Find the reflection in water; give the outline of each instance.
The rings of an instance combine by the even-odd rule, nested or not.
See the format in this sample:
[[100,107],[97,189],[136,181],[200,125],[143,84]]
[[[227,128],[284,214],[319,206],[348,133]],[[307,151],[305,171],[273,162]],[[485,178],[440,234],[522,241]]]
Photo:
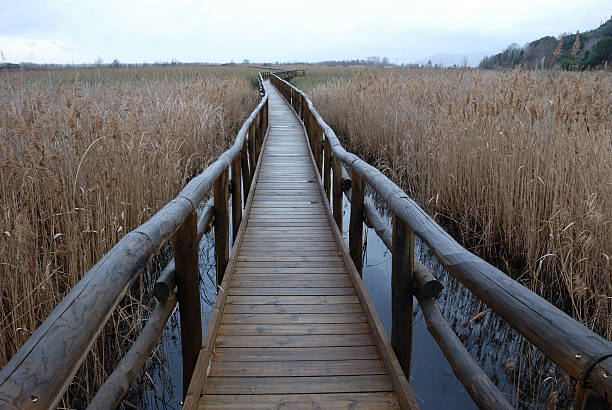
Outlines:
[[[432,270],[445,287],[437,300],[441,312],[472,356],[505,396],[511,404],[516,405],[518,394],[519,408],[532,409],[545,408],[549,398],[560,398],[556,408],[570,408],[571,398],[567,394],[567,377],[552,363],[516,331],[493,312],[484,313],[479,320],[470,320],[488,308],[466,288],[446,272],[426,245],[416,238],[415,258]],[[473,409],[477,408],[461,383],[457,378],[436,342],[429,332],[418,303],[415,299],[413,344],[410,385],[422,409]],[[390,340],[392,322],[391,313],[391,254],[373,229],[366,229],[363,275],[363,282]],[[343,236],[348,247],[348,224],[350,216],[350,206],[345,200]],[[390,216],[385,218],[391,226]]]

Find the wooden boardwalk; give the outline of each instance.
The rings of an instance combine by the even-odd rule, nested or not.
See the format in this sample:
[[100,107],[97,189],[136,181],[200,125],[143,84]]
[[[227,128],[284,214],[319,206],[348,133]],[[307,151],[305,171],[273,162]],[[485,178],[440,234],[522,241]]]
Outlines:
[[232,407],[237,408],[395,408],[401,406],[393,384],[407,386],[404,375],[389,374],[389,370],[400,368],[385,338],[381,336],[382,328],[370,304],[364,292],[351,277],[351,266],[347,265],[346,252],[337,229],[331,222],[329,207],[322,199],[322,192],[302,125],[289,106],[275,89],[268,83],[270,98],[269,106],[270,126],[256,175],[256,185],[246,209],[244,222],[237,239],[228,271],[230,285],[220,321],[208,372],[202,387],[200,401],[200,408]]

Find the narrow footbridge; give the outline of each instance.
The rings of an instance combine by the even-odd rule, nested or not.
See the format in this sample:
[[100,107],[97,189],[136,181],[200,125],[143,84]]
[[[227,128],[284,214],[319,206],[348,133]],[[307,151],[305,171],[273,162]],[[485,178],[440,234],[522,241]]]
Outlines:
[[[120,404],[159,339],[168,318],[178,305],[180,313],[184,408],[419,408],[409,385],[412,337],[413,298],[417,299],[429,328],[459,379],[480,409],[512,409],[512,398],[503,395],[474,360],[439,311],[435,299],[443,287],[430,271],[413,258],[415,235],[429,246],[445,269],[577,381],[575,408],[612,404],[612,344],[459,245],[403,191],[372,166],[343,149],[333,130],[324,122],[307,96],[288,81],[305,72],[293,70],[259,73],[262,100],[244,124],[231,148],[183,189],[180,194],[143,225],[126,235],[90,270],[0,372],[0,409],[54,407],[60,400],[109,317],[149,261],[171,240],[175,256],[158,278],[153,291],[158,302],[143,331],[91,401],[90,408],[114,408]],[[392,253],[392,337],[389,341],[361,280],[364,225],[373,228]],[[202,340],[198,252],[200,239],[214,227],[218,296]],[[391,227],[365,197],[366,186],[373,190],[394,215]],[[342,237],[344,197],[351,202],[348,248]]]

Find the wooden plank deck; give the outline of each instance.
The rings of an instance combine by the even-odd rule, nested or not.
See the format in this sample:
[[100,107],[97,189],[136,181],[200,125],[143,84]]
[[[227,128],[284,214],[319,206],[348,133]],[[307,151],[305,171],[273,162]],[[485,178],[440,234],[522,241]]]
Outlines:
[[[403,374],[396,374],[399,367],[375,314],[365,295],[347,261],[347,253],[336,227],[332,226],[328,204],[324,202],[302,124],[277,91],[268,82],[270,126],[261,157],[255,185],[246,213],[228,271],[229,283],[207,374],[201,389],[199,408],[393,408],[406,407],[406,395],[414,403]],[[397,386],[405,390],[398,395]]]

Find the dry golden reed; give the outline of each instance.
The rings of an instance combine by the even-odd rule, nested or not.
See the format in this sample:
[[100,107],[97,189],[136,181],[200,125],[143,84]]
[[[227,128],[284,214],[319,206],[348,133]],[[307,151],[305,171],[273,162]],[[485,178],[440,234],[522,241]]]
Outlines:
[[464,69],[400,69],[394,70],[363,70],[347,79],[335,79],[312,86],[308,91],[320,113],[355,152],[378,167],[410,193],[432,215],[450,229],[460,241],[551,301],[608,339],[612,338],[612,272],[612,75],[607,72],[508,71],[499,72]]
[[[144,222],[176,195],[192,176],[200,172],[230,144],[242,123],[259,100],[252,82],[257,70],[196,67],[110,68],[3,73],[0,79],[0,296],[0,368],[7,362],[63,297],[98,260],[125,234]],[[127,314],[146,308],[130,294],[114,319],[114,326],[107,327],[104,337],[112,343],[98,343],[87,363],[91,366],[87,380],[79,379],[88,395],[103,380],[107,362],[115,360],[118,352],[137,336],[139,323]]]

